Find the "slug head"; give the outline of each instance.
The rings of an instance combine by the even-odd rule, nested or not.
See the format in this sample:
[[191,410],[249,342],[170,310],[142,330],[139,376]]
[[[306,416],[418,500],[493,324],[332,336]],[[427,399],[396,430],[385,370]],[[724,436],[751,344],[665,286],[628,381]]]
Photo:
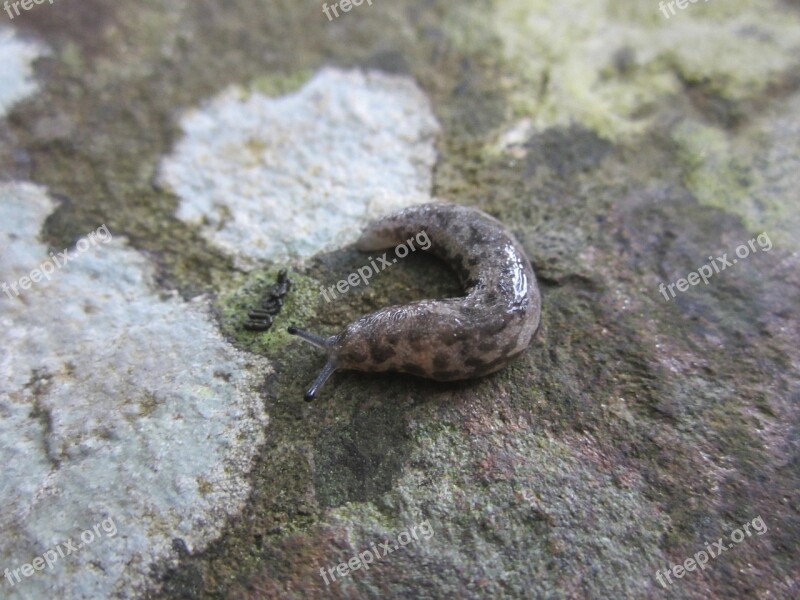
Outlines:
[[371,336],[369,328],[364,326],[372,317],[368,315],[363,317],[348,325],[340,334],[332,336],[326,338],[295,327],[289,327],[288,332],[325,351],[328,357],[326,364],[305,394],[305,399],[310,402],[315,396],[319,389],[335,371],[339,369],[372,370],[369,351]]

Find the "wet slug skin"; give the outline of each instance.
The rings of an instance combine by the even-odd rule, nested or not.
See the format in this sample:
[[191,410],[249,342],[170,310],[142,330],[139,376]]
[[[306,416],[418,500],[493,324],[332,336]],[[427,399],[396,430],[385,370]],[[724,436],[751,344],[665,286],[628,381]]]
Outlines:
[[465,297],[421,301],[384,308],[358,318],[337,335],[325,338],[290,326],[289,332],[325,350],[329,360],[305,395],[310,401],[330,375],[338,369],[347,369],[374,372],[397,371],[441,381],[451,381],[479,377],[496,371],[504,367],[527,348],[539,324],[541,301],[533,269],[522,248],[503,224],[479,210],[450,203],[437,202],[410,207],[375,221],[366,228],[355,245],[361,251],[372,252],[400,244],[424,230],[431,241],[427,251],[442,259],[457,273],[466,292]]

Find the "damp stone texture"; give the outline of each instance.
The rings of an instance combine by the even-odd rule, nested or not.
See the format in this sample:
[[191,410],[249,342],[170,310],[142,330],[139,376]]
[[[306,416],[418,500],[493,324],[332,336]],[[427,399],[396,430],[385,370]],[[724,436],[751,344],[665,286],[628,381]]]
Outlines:
[[180,121],[185,135],[160,166],[158,181],[180,197],[177,217],[200,228],[203,236],[245,268],[264,260],[300,261],[323,250],[337,248],[353,241],[365,222],[395,209],[429,200],[436,154],[434,144],[439,127],[426,96],[409,77],[366,71],[323,68],[298,91],[277,98],[239,87],[229,88],[203,106],[187,112]]

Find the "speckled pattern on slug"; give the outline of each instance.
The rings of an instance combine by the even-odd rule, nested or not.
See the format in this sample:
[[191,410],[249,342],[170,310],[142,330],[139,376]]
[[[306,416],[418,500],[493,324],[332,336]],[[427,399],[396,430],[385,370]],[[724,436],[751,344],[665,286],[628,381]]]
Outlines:
[[[403,243],[424,230],[432,242],[428,251],[444,260],[455,269],[467,292],[467,297],[420,301],[404,305],[387,307],[357,319],[336,336],[316,341],[327,350],[329,357],[323,375],[339,368],[374,372],[397,371],[443,381],[461,380],[489,374],[504,367],[527,347],[539,324],[541,301],[533,270],[520,245],[500,222],[479,210],[448,203],[431,203],[408,208],[372,223],[357,242],[357,249],[364,251],[378,250]],[[311,397],[324,380],[324,376],[313,385],[306,397]]]

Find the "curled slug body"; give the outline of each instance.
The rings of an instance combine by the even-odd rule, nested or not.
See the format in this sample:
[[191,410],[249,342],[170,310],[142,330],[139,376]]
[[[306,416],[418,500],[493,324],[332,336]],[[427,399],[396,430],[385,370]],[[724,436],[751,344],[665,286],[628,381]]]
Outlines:
[[441,381],[450,381],[479,377],[501,369],[527,348],[539,324],[541,301],[533,269],[520,245],[500,222],[479,210],[454,204],[437,202],[414,206],[383,218],[369,225],[356,244],[358,250],[370,252],[401,244],[424,230],[432,243],[427,250],[445,261],[456,271],[466,292],[466,297],[419,301],[404,305],[386,307],[357,319],[337,335],[325,338],[292,327],[288,331],[327,351],[329,361],[305,395],[309,401],[331,374],[340,368],[374,372],[397,371]]

